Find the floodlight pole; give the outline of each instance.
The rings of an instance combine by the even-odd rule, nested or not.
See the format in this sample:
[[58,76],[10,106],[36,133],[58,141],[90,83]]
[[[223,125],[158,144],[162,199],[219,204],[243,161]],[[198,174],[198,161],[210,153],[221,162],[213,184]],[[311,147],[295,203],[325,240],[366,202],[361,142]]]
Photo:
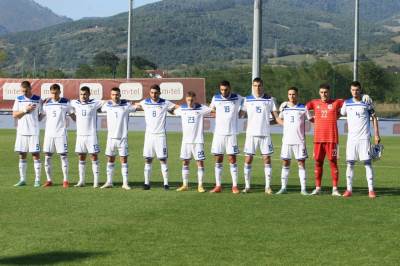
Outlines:
[[132,48],[132,25],[133,17],[132,19],[133,9],[133,0],[129,0],[129,8],[128,17],[129,15],[128,22],[128,36],[127,55],[127,73],[126,78],[129,79],[131,78],[132,72],[131,66]]
[[354,48],[353,75],[353,80],[356,81],[358,80],[358,64],[359,40],[359,0],[355,0],[355,27],[354,44]]
[[260,69],[261,67],[261,60],[262,38],[262,0],[255,0],[254,3],[254,16],[253,37],[253,53],[252,74],[252,79],[259,77],[261,77]]

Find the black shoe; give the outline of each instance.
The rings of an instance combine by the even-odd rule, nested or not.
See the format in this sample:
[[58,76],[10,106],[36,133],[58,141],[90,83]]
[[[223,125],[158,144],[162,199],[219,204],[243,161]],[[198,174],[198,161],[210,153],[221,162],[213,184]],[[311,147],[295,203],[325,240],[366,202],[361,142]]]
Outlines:
[[170,185],[164,185],[164,190],[168,191],[170,187],[168,186]]
[[143,190],[150,190],[151,187],[149,186],[151,185],[145,184],[143,186]]

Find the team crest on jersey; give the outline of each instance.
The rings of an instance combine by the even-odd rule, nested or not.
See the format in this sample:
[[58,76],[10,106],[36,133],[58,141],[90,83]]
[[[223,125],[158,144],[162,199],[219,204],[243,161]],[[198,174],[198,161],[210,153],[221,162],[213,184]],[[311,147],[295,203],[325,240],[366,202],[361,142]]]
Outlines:
[[328,107],[328,109],[333,109],[333,105],[331,104],[329,104]]

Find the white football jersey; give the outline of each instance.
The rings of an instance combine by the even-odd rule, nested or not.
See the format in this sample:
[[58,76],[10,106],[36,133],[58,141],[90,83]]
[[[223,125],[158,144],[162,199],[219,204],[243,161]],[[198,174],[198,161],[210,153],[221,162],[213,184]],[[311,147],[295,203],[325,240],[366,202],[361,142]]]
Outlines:
[[79,100],[74,100],[70,103],[76,116],[77,136],[97,136],[97,113],[98,109],[100,109],[102,105],[102,101],[92,99],[86,102],[82,102]]
[[30,113],[26,113],[22,118],[18,119],[17,130],[17,134],[22,135],[34,136],[38,136],[40,131],[39,122],[39,115],[42,111],[42,101],[40,96],[34,95],[30,98],[28,98],[23,95],[17,97],[14,103],[12,110],[17,112],[20,111],[24,111],[28,105],[33,104],[31,105],[36,105],[36,109]]
[[235,94],[231,94],[226,98],[220,94],[216,94],[212,99],[210,106],[211,109],[215,108],[216,112],[215,126],[214,133],[221,136],[236,135],[238,134],[238,123],[239,113],[241,109],[243,101],[243,97],[239,95]]
[[140,103],[145,113],[146,129],[146,133],[153,134],[165,134],[166,130],[166,120],[167,112],[173,110],[175,104],[169,101],[160,98],[157,102],[153,102],[150,97],[140,102]]
[[271,112],[277,111],[276,103],[274,98],[265,95],[258,98],[252,95],[246,97],[244,101],[242,110],[247,112],[248,117],[246,134],[250,136],[270,136],[270,122]]
[[291,107],[287,106],[283,109],[279,116],[284,120],[283,130],[283,134],[282,143],[285,145],[299,145],[305,143],[305,133],[306,127],[305,121],[312,119],[309,112],[304,104],[298,104]]
[[131,103],[125,100],[121,100],[119,104],[114,104],[111,100],[104,104],[101,111],[107,113],[107,118],[108,138],[117,139],[127,138],[128,134],[129,114],[130,112],[134,112],[136,109]]
[[61,98],[57,101],[50,99],[48,102],[43,104],[43,110],[42,114],[46,116],[46,120],[45,135],[47,137],[63,137],[66,135],[67,125],[67,115],[71,113],[72,109],[69,100],[65,98]]
[[370,130],[370,117],[374,112],[373,107],[369,104],[362,102],[356,102],[353,98],[349,98],[351,99],[346,100],[343,105],[341,109],[341,115],[347,115],[348,127],[348,141],[369,140],[371,135]]
[[183,138],[182,136],[182,143],[187,144],[204,144],[203,128],[204,120],[204,116],[211,113],[212,109],[206,106],[198,104],[191,108],[186,104],[182,104],[175,112],[176,115],[181,117]]

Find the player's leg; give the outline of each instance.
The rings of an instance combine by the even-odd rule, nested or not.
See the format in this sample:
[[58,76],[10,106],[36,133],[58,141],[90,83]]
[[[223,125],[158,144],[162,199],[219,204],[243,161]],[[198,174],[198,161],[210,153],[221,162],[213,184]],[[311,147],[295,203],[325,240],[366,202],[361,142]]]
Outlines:
[[265,192],[267,195],[271,195],[273,193],[271,188],[272,174],[272,165],[271,156],[274,152],[274,148],[270,137],[264,137],[260,138],[260,145],[261,153],[263,157],[264,164],[265,184]]
[[106,173],[107,178],[105,184],[100,188],[112,188],[113,186],[113,178],[115,170],[116,148],[116,141],[110,138],[107,138],[107,140],[105,154],[107,156],[107,160]]
[[272,195],[273,193],[272,189],[271,188],[272,174],[271,157],[268,155],[263,155],[264,168],[265,182],[265,193],[268,195]]
[[61,165],[63,176],[63,187],[68,189],[69,185],[69,168],[68,153],[68,149],[67,136],[63,136],[65,137],[55,138],[55,143],[56,151],[60,156]]
[[102,186],[101,187],[102,189],[107,188],[112,188],[113,186],[113,178],[115,170],[115,159],[116,159],[115,155],[111,155],[111,153],[109,154],[107,154],[107,165],[106,174],[107,178],[105,184]]
[[244,171],[245,187],[243,191],[241,192],[245,193],[249,193],[251,188],[252,171],[252,167],[253,157],[254,156],[256,152],[256,148],[255,137],[248,135],[246,135],[246,137],[244,149],[245,156]]
[[288,179],[290,171],[290,166],[292,154],[292,145],[283,144],[281,150],[282,167],[281,172],[281,189],[275,194],[285,194],[287,193],[287,189]]
[[198,186],[198,192],[203,193],[205,192],[205,190],[203,186],[204,172],[204,163],[205,159],[204,144],[194,144],[192,148],[194,149],[193,152],[194,159],[196,160],[198,169],[197,168]]
[[327,152],[331,171],[332,183],[332,196],[341,196],[341,195],[338,190],[339,174],[338,166],[337,162],[338,154],[338,145],[335,143],[327,143],[326,148],[327,146]]
[[211,153],[214,154],[215,166],[214,170],[215,174],[215,187],[209,192],[212,193],[218,193],[222,191],[221,181],[222,177],[223,169],[223,165],[225,145],[225,136],[214,135],[212,143]]
[[151,179],[152,167],[152,163],[154,155],[153,144],[154,139],[152,135],[148,134],[145,134],[145,137],[143,149],[143,157],[145,158],[144,171],[144,182],[143,189],[145,190],[149,190],[151,185],[150,186]]
[[198,172],[197,170],[198,182],[198,192],[202,193],[206,192],[203,185],[204,175],[205,170],[204,169],[204,160],[198,160],[197,162]]
[[25,152],[20,152],[19,155],[19,173],[20,177],[19,180],[14,186],[18,187],[21,186],[25,186],[26,184],[26,179],[27,161],[27,153]]
[[78,161],[79,159],[78,168],[79,180],[75,187],[84,187],[85,185],[86,164],[87,149],[85,144],[86,140],[87,137],[83,136],[82,136],[77,136],[76,139],[75,151],[78,155]]
[[309,195],[306,191],[306,172],[305,161],[308,157],[308,155],[305,143],[301,143],[303,144],[293,145],[292,148],[293,152],[295,156],[295,158],[298,162],[298,172],[301,188],[301,194],[304,195]]
[[230,172],[232,180],[232,193],[236,194],[240,194],[240,190],[238,188],[238,174],[237,159],[237,155],[239,152],[238,144],[237,143],[237,139],[236,135],[230,135],[232,136],[228,136],[225,138],[226,144],[225,143],[226,151],[227,155],[228,153],[228,160],[230,164]]
[[169,190],[169,183],[168,181],[169,177],[167,160],[168,156],[168,152],[167,141],[166,136],[157,136],[154,148],[156,153],[156,155],[160,162],[161,174],[162,172],[164,190]]
[[176,190],[179,191],[186,191],[188,190],[189,174],[189,167],[191,156],[191,144],[182,143],[181,146],[180,159],[181,157],[182,163],[182,169],[181,173],[182,177],[182,186],[181,186]]
[[183,159],[182,162],[182,186],[181,186],[176,190],[180,192],[184,191],[188,191],[189,175],[189,169],[190,159]]
[[31,152],[33,157],[34,165],[35,178],[34,187],[40,187],[41,171],[40,149],[39,137],[40,136],[30,136],[29,139],[29,152]]
[[359,142],[359,159],[364,162],[365,169],[366,171],[366,177],[368,185],[369,195],[370,198],[375,198],[376,196],[374,189],[374,171],[372,166],[372,162],[370,152],[371,147],[370,142],[369,140],[363,140]]
[[100,151],[100,148],[99,148],[97,136],[90,136],[88,139],[88,145],[87,149],[91,156],[92,165],[93,181],[93,187],[96,188],[98,187],[99,181],[99,177],[100,167],[99,162],[98,155]]
[[315,180],[315,188],[312,192],[311,195],[318,195],[322,193],[321,187],[322,183],[323,168],[324,160],[326,153],[325,147],[325,143],[314,143],[314,154],[315,166],[314,170]]
[[122,188],[126,190],[130,190],[132,188],[129,186],[128,177],[129,172],[128,161],[129,150],[128,147],[128,140],[124,138],[118,141],[118,146],[117,146],[120,158],[121,167],[121,171],[123,182]]
[[44,185],[44,187],[49,187],[53,185],[52,178],[52,153],[47,152],[46,154],[45,152],[45,161],[44,166],[47,180]]
[[347,186],[346,190],[343,195],[345,197],[351,197],[352,195],[352,186],[354,173],[354,169],[355,163],[358,157],[357,155],[357,151],[356,147],[357,147],[353,141],[347,141],[346,150],[346,160],[347,164],[346,173],[346,180]]
[[53,138],[45,136],[44,139],[43,147],[43,151],[45,154],[44,166],[46,177],[46,181],[44,185],[44,187],[48,187],[52,186],[53,182],[52,181],[52,156],[55,151],[55,138]]

